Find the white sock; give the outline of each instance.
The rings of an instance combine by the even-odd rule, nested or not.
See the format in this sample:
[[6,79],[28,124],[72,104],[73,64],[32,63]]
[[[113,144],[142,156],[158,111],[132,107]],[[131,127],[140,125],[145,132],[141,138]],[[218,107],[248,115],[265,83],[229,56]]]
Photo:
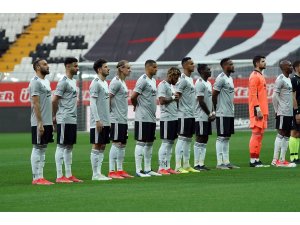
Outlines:
[[153,143],[146,143],[145,147],[144,148],[144,171],[151,171],[152,168],[151,167],[152,151],[153,147]]
[[102,164],[104,157],[104,150],[100,149],[99,152],[99,163],[98,174],[102,174],[102,171],[101,173],[102,169]]
[[39,152],[40,150],[34,147],[32,148],[31,159],[31,164],[32,170],[33,180],[35,180],[39,178],[38,176],[38,172],[40,161],[40,154]]
[[217,161],[217,165],[219,165],[223,164],[223,139],[225,138],[218,136],[216,142],[216,151]]
[[45,146],[41,148],[39,152],[40,152],[40,156],[39,171],[39,178],[44,178],[43,174],[43,170],[45,165],[45,154],[46,148]]
[[64,152],[64,156],[65,172],[67,178],[68,178],[72,176],[71,165],[72,167],[72,152],[73,146],[69,145],[70,146],[66,146]]
[[274,145],[274,152],[273,159],[278,160],[279,158],[279,154],[282,146],[283,136],[279,134],[277,134]]
[[55,159],[57,175],[57,178],[59,178],[63,176],[62,167],[63,162],[64,146],[59,144],[57,144],[55,155]]
[[183,168],[187,168],[190,167],[189,158],[190,160],[190,151],[191,143],[192,139],[190,138],[186,138],[185,142],[184,140],[183,153]]
[[123,165],[125,154],[125,147],[120,147],[122,148],[118,148],[117,155],[117,170],[119,171],[123,171]]
[[117,155],[118,149],[114,143],[111,146],[111,148],[109,154],[109,169],[110,173],[111,171],[115,171],[115,163],[116,165]]
[[250,158],[250,161],[251,163],[255,163],[256,162],[256,158]]
[[142,169],[142,162],[144,151],[144,149],[145,143],[141,142],[137,142],[136,144],[135,151],[135,158],[136,172],[139,173]]
[[167,152],[168,142],[164,140],[162,140],[161,146],[160,146],[158,154],[159,158],[159,170],[162,169],[164,169],[167,165],[166,166],[167,162]]
[[204,166],[205,165],[204,160],[205,162],[206,152],[206,148],[207,144],[205,143],[200,143],[200,153],[199,164],[200,166]]
[[93,175],[94,176],[100,175],[100,173],[98,174],[99,169],[97,168],[99,168],[99,164],[100,158],[99,151],[94,149],[91,150],[91,154],[90,158],[92,167]]
[[197,142],[195,142],[194,145],[194,166],[200,165],[199,164],[201,147],[201,143]]
[[168,145],[167,146],[167,164],[165,169],[169,169],[172,167],[170,166],[172,155],[172,149],[174,142],[175,141],[169,141]]
[[183,155],[183,146],[184,144],[183,137],[179,136],[179,137],[176,144],[175,149],[175,153],[176,167],[174,168],[179,169],[181,166],[182,168],[181,163],[181,159]]
[[229,138],[224,138],[223,143],[223,163],[226,165],[230,163],[229,156]]
[[289,141],[289,137],[283,137],[281,147],[280,157],[280,161],[284,162],[285,161],[285,157],[288,147]]

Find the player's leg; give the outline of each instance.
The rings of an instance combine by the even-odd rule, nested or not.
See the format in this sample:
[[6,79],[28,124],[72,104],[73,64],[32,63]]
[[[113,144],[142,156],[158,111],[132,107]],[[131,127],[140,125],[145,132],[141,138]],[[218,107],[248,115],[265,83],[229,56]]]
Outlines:
[[53,184],[53,183],[45,179],[43,175],[43,171],[45,164],[45,153],[47,148],[47,144],[51,142],[53,142],[53,130],[52,126],[44,126],[44,133],[42,136],[38,135],[37,127],[35,126],[36,127],[32,127],[32,141],[33,147],[31,157],[31,163],[32,167],[33,179],[32,184],[45,185],[49,185]]
[[152,170],[152,160],[153,144],[155,137],[156,123],[144,122],[143,124],[143,128],[142,128],[144,136],[144,139],[146,142],[144,149],[144,170],[146,174],[153,176],[161,176],[161,174],[157,173]]
[[106,126],[104,126],[101,132],[96,132],[98,131],[94,128],[91,129],[90,141],[93,145],[92,144],[91,158],[91,162],[92,166],[93,174],[92,180],[109,180],[112,178],[109,178],[102,174],[102,165],[104,158],[104,151],[106,146],[109,142],[109,137],[110,127]]
[[158,154],[159,166],[158,173],[168,175],[166,174],[170,174],[166,171],[167,163],[167,155],[169,142],[167,138],[168,138],[168,121],[160,121],[160,138],[162,141],[161,145],[159,149]]

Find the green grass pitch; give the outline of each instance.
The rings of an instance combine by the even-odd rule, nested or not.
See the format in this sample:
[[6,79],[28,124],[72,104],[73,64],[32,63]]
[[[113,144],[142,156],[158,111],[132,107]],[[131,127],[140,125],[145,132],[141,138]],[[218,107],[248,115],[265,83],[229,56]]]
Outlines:
[[[232,163],[239,165],[241,169],[221,171],[216,169],[206,172],[175,175],[159,177],[126,179],[122,180],[100,181],[91,181],[91,175],[89,133],[78,133],[78,140],[73,153],[73,174],[84,181],[84,183],[65,184],[57,184],[50,186],[41,186],[31,185],[31,172],[30,159],[31,149],[30,134],[0,134],[0,164],[1,170],[0,180],[1,184],[0,205],[0,211],[7,212],[31,211],[36,212],[54,211],[63,212],[77,211],[92,212],[114,212],[119,211],[130,212],[151,211],[149,212],[181,211],[185,212],[230,211],[244,212],[248,211],[259,212],[283,211],[294,212],[300,210],[300,202],[298,198],[300,191],[300,168],[249,168],[248,144],[251,132],[238,132],[230,139],[230,158]],[[49,144],[46,154],[46,162],[44,174],[48,180],[54,181],[56,177],[54,155],[56,144]],[[276,132],[266,132],[264,137],[261,158],[264,163],[270,163],[273,153],[273,145]],[[135,169],[134,160],[134,152],[135,142],[130,132],[126,153],[124,167],[129,173],[134,174]],[[215,149],[215,142],[216,138],[215,134],[210,137],[207,150],[206,165],[214,169],[216,162]],[[157,155],[161,140],[157,139],[154,145],[152,163],[153,169],[157,169]],[[107,145],[102,171],[107,175],[108,169],[108,156],[110,145]],[[193,165],[193,150],[191,150],[191,161]],[[171,162],[174,167],[174,154]]]

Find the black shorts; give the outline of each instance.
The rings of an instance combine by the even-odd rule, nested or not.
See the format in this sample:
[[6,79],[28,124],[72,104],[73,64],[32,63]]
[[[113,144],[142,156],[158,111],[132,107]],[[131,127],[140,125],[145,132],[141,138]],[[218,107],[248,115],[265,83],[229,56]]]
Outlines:
[[300,124],[297,124],[295,117],[294,115],[293,117],[293,125],[292,130],[300,131]]
[[96,130],[96,128],[91,128],[90,131],[90,143],[93,144],[106,144],[110,143],[110,137],[109,139],[110,130],[110,126],[104,126],[102,129],[102,130],[99,134]]
[[178,121],[178,134],[185,137],[192,137],[195,132],[195,118],[179,118]]
[[218,136],[229,137],[233,134],[234,134],[234,117],[216,117],[216,121],[217,133]]
[[160,137],[161,139],[174,140],[179,136],[177,134],[178,120],[174,120],[176,121],[160,121]]
[[284,116],[278,115],[280,116],[276,116],[276,129],[284,130],[286,131],[290,131],[292,129],[293,125],[293,116]]
[[127,124],[123,124],[113,123],[111,124],[110,135],[110,139],[113,141],[118,142],[122,142],[120,143],[125,144],[127,143],[128,135],[128,126]]
[[212,129],[211,122],[205,121],[196,121],[195,124],[195,135],[198,136],[207,136],[212,134]]
[[39,135],[38,137],[37,126],[33,126],[31,127],[32,139],[32,144],[38,145],[42,145],[54,142],[53,133],[53,126],[51,125],[45,125],[44,128],[44,134],[40,137]]
[[77,134],[77,125],[75,124],[57,124],[57,144],[71,145],[76,144]]
[[134,126],[135,134],[135,140],[143,142],[153,142],[155,139],[155,137],[156,123],[148,122],[135,121],[135,128]]

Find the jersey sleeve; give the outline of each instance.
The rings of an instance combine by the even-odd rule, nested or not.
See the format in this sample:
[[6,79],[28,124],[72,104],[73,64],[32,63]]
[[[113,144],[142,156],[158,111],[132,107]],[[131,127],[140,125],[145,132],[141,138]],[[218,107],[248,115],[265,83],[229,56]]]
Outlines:
[[166,89],[164,84],[162,82],[158,87],[158,98],[161,97],[166,97]]
[[215,81],[213,88],[215,90],[220,92],[223,87],[225,83],[224,81],[225,81],[223,77],[222,76],[218,76]]
[[134,89],[134,91],[140,94],[142,93],[142,92],[145,88],[147,84],[147,83],[146,79],[142,78],[140,80],[139,78]]
[[195,86],[196,97],[200,96],[204,96],[205,90],[205,86],[203,82],[197,82]]
[[251,103],[251,105],[255,106],[259,106],[258,95],[258,88],[257,88],[259,84],[259,79],[258,77],[253,75],[254,76],[250,76],[249,81],[249,96]]
[[182,78],[183,79],[178,80],[180,81],[176,83],[175,88],[176,92],[183,93],[183,92],[187,85],[187,80],[186,80]]
[[36,80],[32,80],[30,87],[30,92],[31,96],[39,96],[40,94],[40,86],[41,88],[40,82],[39,82]]
[[67,87],[67,82],[63,81],[62,81],[58,82],[58,83],[54,94],[58,96],[63,96],[63,94],[65,91]]
[[99,92],[100,90],[99,85],[97,81],[93,81],[90,88],[90,96],[96,98],[100,97],[99,96]]
[[119,90],[120,90],[121,86],[121,82],[119,82],[115,80],[114,80],[110,83],[109,88],[109,93],[112,93],[110,94],[116,95]]
[[274,92],[279,93],[280,93],[282,87],[284,83],[282,77],[280,77],[276,79],[275,83]]

